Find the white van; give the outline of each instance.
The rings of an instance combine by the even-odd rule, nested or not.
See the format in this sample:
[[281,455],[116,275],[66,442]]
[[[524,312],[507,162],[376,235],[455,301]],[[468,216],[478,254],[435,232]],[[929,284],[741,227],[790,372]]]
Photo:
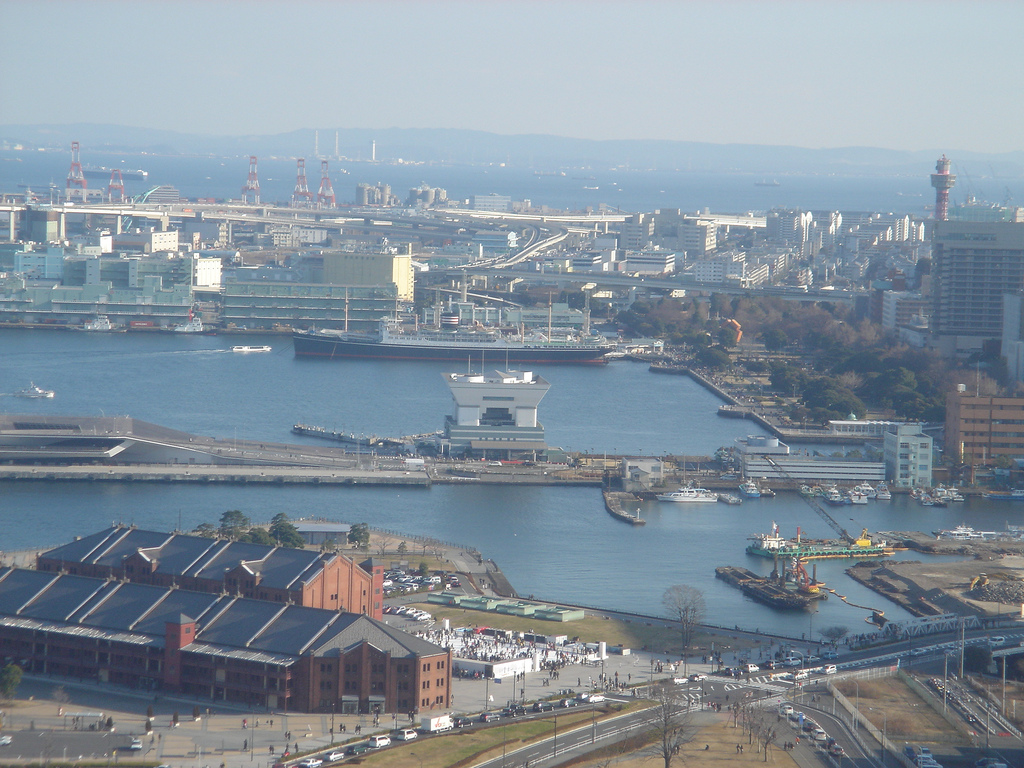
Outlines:
[[391,740],[389,736],[385,735],[373,735],[369,741],[369,746],[374,749],[386,747],[391,745]]
[[828,665],[824,667],[824,672],[826,675],[837,674],[837,665]]

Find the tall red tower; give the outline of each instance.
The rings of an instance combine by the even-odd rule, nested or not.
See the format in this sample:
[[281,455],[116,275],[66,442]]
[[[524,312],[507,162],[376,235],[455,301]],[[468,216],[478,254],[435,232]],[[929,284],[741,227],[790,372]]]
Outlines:
[[80,160],[80,142],[74,141],[71,146],[71,163],[67,179],[66,190],[66,199],[72,199],[74,189],[81,190],[78,194],[83,200],[86,198],[87,181],[86,181]]
[[292,200],[293,204],[304,204],[309,205],[312,201],[312,194],[308,187],[305,169],[305,162],[304,158],[297,158],[297,179],[293,194]]
[[124,202],[125,198],[125,190],[122,173],[120,169],[116,168],[111,171],[111,175],[108,187],[108,200],[111,202]]
[[318,205],[332,208],[336,207],[336,199],[332,184],[329,175],[328,164],[328,160],[322,160],[322,175],[321,182],[317,197]]
[[936,198],[934,216],[936,220],[945,221],[948,217],[948,204],[949,190],[956,184],[956,176],[949,173],[950,161],[944,154],[936,163],[936,173],[931,175],[931,184],[936,190]]
[[[260,195],[257,168],[257,156],[249,156],[249,171],[247,181],[245,185],[242,189],[242,199],[243,203],[251,202],[257,205],[260,203]],[[251,194],[252,200],[249,200]]]

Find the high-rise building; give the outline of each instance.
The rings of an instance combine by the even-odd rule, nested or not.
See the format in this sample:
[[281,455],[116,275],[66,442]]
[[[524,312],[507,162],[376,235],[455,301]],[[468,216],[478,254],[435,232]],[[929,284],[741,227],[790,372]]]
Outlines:
[[1002,336],[1003,294],[1024,288],[1024,223],[996,222],[936,221],[932,237],[932,304],[931,323],[934,345],[948,355],[980,349],[986,340],[997,340]]

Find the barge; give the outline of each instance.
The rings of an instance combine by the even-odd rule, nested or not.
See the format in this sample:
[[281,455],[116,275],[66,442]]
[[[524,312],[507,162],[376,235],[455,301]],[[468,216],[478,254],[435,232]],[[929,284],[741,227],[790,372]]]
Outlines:
[[875,542],[869,536],[866,530],[862,531],[861,537],[851,542],[832,540],[803,539],[798,531],[797,539],[791,540],[781,536],[777,524],[773,522],[771,532],[759,534],[749,537],[752,543],[746,547],[747,554],[766,558],[787,557],[805,560],[812,559],[876,557],[892,556],[894,550],[884,541]]
[[769,578],[761,577],[746,569],[732,566],[722,566],[715,569],[716,577],[739,589],[749,597],[770,607],[785,610],[812,610],[816,600],[820,595],[811,596],[787,589]]

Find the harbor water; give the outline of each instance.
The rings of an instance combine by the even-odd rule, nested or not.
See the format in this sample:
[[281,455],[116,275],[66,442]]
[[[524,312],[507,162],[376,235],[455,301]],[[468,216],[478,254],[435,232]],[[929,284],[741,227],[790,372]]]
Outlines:
[[[738,506],[646,502],[639,505],[647,526],[631,528],[606,514],[597,488],[441,485],[428,489],[320,487],[202,486],[138,483],[0,483],[3,550],[60,544],[118,521],[160,530],[191,529],[202,522],[216,522],[224,511],[237,508],[258,522],[282,513],[354,522],[462,543],[497,561],[521,595],[656,614],[665,588],[682,582],[706,592],[709,622],[800,636],[837,623],[862,632],[867,613],[830,598],[813,614],[784,614],[755,603],[714,577],[716,565],[741,565],[762,574],[771,571],[771,561],[744,554],[747,537],[779,523],[785,535],[832,536],[832,531],[796,493],[746,501]],[[288,337],[255,335],[236,337],[22,331],[0,330],[4,363],[0,372],[0,402],[7,413],[127,416],[211,437],[299,442],[289,431],[296,421],[362,434],[399,435],[438,430],[452,407],[441,364],[394,361],[314,361],[294,359]],[[601,367],[545,366],[536,370],[553,384],[539,411],[550,444],[597,454],[707,454],[757,429],[750,422],[721,418],[715,412],[720,401],[685,377],[653,375],[644,365],[622,361]],[[922,507],[903,496],[890,501],[830,510],[851,533],[869,530],[934,530],[965,522],[979,529],[1000,529],[1024,519],[1024,505],[975,499],[943,509]],[[891,619],[906,615],[844,575],[849,560],[818,561],[817,576],[854,603],[884,609]],[[52,400],[19,399],[10,395],[32,382],[57,393]],[[271,354],[232,355],[232,344],[270,344]],[[918,559],[917,553],[898,553],[897,558]]]

